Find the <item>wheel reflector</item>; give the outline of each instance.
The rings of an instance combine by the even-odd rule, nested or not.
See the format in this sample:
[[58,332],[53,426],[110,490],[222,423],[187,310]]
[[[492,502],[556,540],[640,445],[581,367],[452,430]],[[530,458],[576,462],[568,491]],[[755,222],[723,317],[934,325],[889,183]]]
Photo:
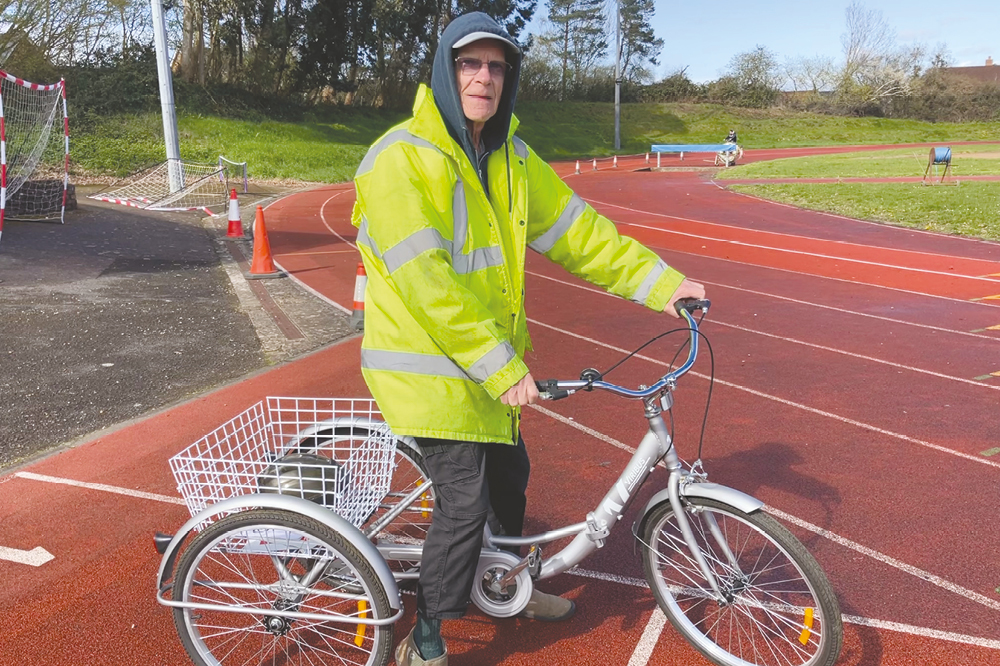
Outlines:
[[799,642],[803,645],[807,645],[813,625],[813,608],[805,608],[804,617],[804,628],[799,637]]
[[[358,624],[354,641],[357,646],[361,647],[364,641],[365,633],[365,624]],[[359,617],[363,619],[367,617],[366,608],[367,610],[367,602],[364,600],[358,600]]]

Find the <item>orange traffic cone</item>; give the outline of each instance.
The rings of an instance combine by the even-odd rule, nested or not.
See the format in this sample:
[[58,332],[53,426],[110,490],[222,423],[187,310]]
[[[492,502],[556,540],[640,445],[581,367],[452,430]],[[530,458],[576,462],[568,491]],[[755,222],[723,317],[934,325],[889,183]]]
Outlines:
[[256,279],[280,277],[284,277],[285,273],[277,269],[273,262],[264,221],[263,208],[257,205],[254,229],[253,255],[250,271],[245,276],[250,279]]
[[234,238],[240,238],[244,237],[240,212],[236,189],[232,189],[229,203],[228,218],[228,226],[227,237]]
[[359,262],[357,268],[354,296],[353,309],[350,325],[356,330],[364,330],[364,298],[367,281],[366,274],[363,263]]

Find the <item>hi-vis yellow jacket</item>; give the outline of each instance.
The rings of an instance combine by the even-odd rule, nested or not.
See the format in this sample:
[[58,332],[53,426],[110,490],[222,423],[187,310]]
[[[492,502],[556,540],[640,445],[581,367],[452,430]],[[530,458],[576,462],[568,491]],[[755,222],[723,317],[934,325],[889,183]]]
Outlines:
[[614,225],[584,202],[514,133],[518,121],[513,117],[505,146],[488,156],[488,196],[470,160],[448,132],[428,88],[421,86],[414,105],[414,117],[391,129],[372,146],[355,175],[357,197],[352,218],[368,279],[365,295],[365,323],[361,357],[362,373],[388,424],[396,434],[480,442],[514,443],[517,439],[519,412],[498,399],[528,372],[522,356],[530,346],[524,306],[525,254],[528,247],[594,284],[660,312],[684,277],[637,241],[619,235]]

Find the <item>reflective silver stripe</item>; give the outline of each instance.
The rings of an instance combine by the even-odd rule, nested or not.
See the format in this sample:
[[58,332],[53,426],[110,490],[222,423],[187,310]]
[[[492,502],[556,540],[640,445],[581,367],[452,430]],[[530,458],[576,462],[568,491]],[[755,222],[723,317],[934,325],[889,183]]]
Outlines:
[[460,177],[456,179],[455,189],[453,199],[453,245],[455,254],[461,253],[464,249],[468,232],[468,211],[464,193],[464,185],[462,180]]
[[492,375],[505,367],[516,355],[513,348],[509,342],[504,341],[485,354],[469,368],[468,374],[476,381],[483,384]]
[[466,255],[463,251],[468,236],[469,216],[464,191],[464,184],[461,178],[457,178],[453,198],[453,223],[452,264],[456,274],[466,274],[493,266],[500,266],[503,262],[502,252],[499,246],[490,246],[473,250]]
[[364,245],[370,249],[376,257],[381,259],[382,256],[377,246],[368,233],[368,222],[366,217],[362,216],[361,225],[360,223],[356,239],[356,240],[359,245]]
[[425,375],[448,377],[467,380],[471,378],[456,364],[449,357],[415,353],[367,349],[362,348],[361,353],[361,365],[364,369],[403,372]]
[[411,134],[407,129],[399,129],[384,136],[378,143],[371,147],[362,161],[355,175],[356,178],[372,170],[374,166],[377,156],[386,148],[395,143],[400,141],[414,145],[432,149],[442,154],[445,154],[438,147],[426,140]]
[[390,274],[412,259],[429,250],[441,248],[451,253],[451,245],[436,229],[428,227],[415,232],[386,251],[382,256],[387,270]]
[[514,150],[515,154],[523,159],[527,159],[529,155],[528,147],[521,139],[516,136],[512,137],[512,142],[514,146]]
[[499,246],[491,246],[474,250],[469,254],[459,254],[453,255],[453,265],[454,271],[458,274],[466,274],[493,266],[501,266],[503,262],[502,252]]
[[668,267],[664,261],[660,260],[648,274],[639,287],[633,295],[631,300],[642,305],[645,305],[651,291],[656,282]]
[[541,236],[528,245],[535,251],[544,254],[551,250],[559,239],[565,234],[573,223],[582,215],[586,208],[586,204],[578,195],[574,194],[555,223]]

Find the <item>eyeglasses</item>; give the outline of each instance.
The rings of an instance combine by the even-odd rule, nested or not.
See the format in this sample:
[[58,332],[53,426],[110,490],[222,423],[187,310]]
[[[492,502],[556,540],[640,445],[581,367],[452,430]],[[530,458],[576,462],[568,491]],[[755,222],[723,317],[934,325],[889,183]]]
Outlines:
[[502,61],[491,61],[485,62],[480,59],[463,57],[455,58],[455,61],[460,67],[461,73],[466,76],[474,76],[480,72],[484,64],[488,66],[491,77],[499,79],[504,77],[511,66],[509,63]]

